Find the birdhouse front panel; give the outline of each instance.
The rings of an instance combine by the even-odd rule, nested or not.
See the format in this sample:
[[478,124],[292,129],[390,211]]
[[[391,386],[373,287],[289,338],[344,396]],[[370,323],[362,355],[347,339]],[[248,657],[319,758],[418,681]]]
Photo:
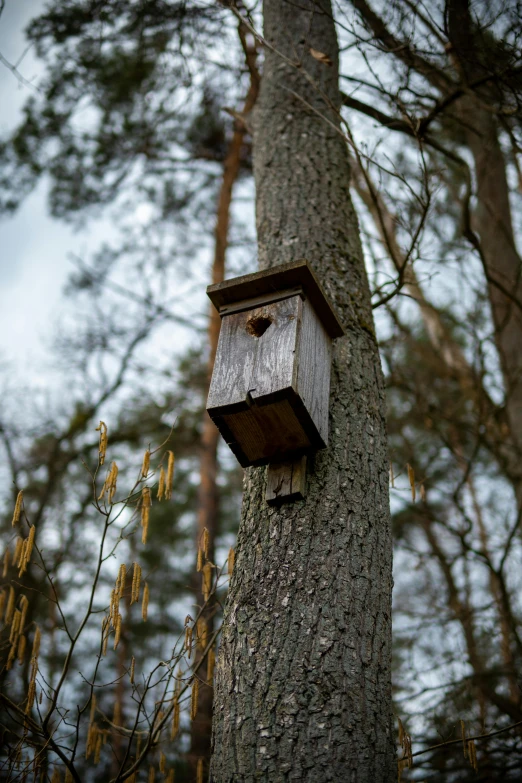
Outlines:
[[331,340],[309,302],[299,294],[281,300],[223,316],[214,370],[206,408],[242,466],[258,465],[326,446],[328,434],[328,403],[330,372],[330,348]]

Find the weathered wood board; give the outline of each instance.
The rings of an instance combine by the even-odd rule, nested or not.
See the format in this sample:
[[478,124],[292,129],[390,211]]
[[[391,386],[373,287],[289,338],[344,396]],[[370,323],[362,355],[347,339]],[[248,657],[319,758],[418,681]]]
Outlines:
[[268,468],[267,475],[266,502],[270,505],[278,506],[285,502],[291,502],[304,498],[306,486],[306,469],[307,457],[303,456],[294,460],[280,463],[271,463]]
[[[212,411],[247,401],[247,397],[260,398],[292,386],[300,300],[297,295],[288,299],[255,309],[225,316],[222,321],[214,369],[208,397],[207,408],[212,416]],[[272,322],[259,338],[248,327],[258,319],[266,319]]]

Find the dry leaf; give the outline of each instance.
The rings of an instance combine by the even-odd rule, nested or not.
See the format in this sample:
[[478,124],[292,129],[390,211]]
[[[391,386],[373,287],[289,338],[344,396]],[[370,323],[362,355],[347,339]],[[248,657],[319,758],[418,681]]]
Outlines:
[[333,66],[333,63],[329,56],[324,53],[314,49],[310,47],[310,53],[313,58],[326,65],[330,67]]

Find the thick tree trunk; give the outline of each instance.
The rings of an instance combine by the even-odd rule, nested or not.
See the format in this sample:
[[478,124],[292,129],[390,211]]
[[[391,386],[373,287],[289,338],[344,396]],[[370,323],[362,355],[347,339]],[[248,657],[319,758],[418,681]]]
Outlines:
[[[215,683],[212,779],[216,783],[289,780],[387,783],[396,778],[391,720],[391,564],[384,389],[356,220],[349,193],[349,168],[346,144],[334,128],[310,109],[311,105],[337,126],[335,107],[339,107],[336,35],[329,2],[265,0],[265,37],[278,52],[267,50],[254,131],[254,169],[257,191],[257,215],[260,267],[265,268],[305,256],[313,265],[347,329],[347,336],[335,342],[331,390],[329,447],[310,461],[306,500],[274,509],[265,504],[266,468],[247,471],[235,567],[229,593]],[[328,55],[334,63],[330,67],[309,56],[310,47]],[[303,65],[298,69],[284,61],[279,53]],[[303,75],[303,68],[312,76],[315,85]]]
[[[509,431],[506,446],[512,452],[508,457],[508,463],[518,465],[518,472],[513,483],[519,510],[522,514],[522,353],[520,349],[522,338],[522,261],[517,251],[511,212],[505,157],[500,146],[497,119],[483,104],[497,103],[499,95],[486,83],[475,95],[465,95],[457,105],[458,114],[465,132],[466,140],[474,160],[477,204],[468,237],[480,252],[487,281],[496,341],[505,387],[505,408]],[[472,16],[470,0],[452,0],[446,5],[448,33],[453,49],[452,56],[462,82],[466,84],[490,74],[492,66],[491,55],[485,48]]]

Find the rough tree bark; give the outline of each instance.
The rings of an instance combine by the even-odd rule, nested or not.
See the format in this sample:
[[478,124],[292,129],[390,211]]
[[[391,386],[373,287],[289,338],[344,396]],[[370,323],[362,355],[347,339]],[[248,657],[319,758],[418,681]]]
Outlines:
[[[340,98],[338,88],[338,47],[330,2],[264,0],[265,38],[277,51],[266,48],[264,72],[254,120],[254,170],[257,193],[257,219],[260,268],[266,268],[303,257],[311,261],[348,332],[334,344],[331,391],[329,447],[311,460],[306,500],[274,509],[265,504],[266,469],[247,470],[235,568],[232,576],[215,679],[212,782],[285,780],[389,783],[396,778],[391,720],[391,561],[384,389],[356,218],[349,195],[350,170],[345,142],[333,127],[311,110],[312,106],[336,125]],[[310,47],[329,56],[331,67],[310,56]],[[295,68],[279,55],[302,64]]]

